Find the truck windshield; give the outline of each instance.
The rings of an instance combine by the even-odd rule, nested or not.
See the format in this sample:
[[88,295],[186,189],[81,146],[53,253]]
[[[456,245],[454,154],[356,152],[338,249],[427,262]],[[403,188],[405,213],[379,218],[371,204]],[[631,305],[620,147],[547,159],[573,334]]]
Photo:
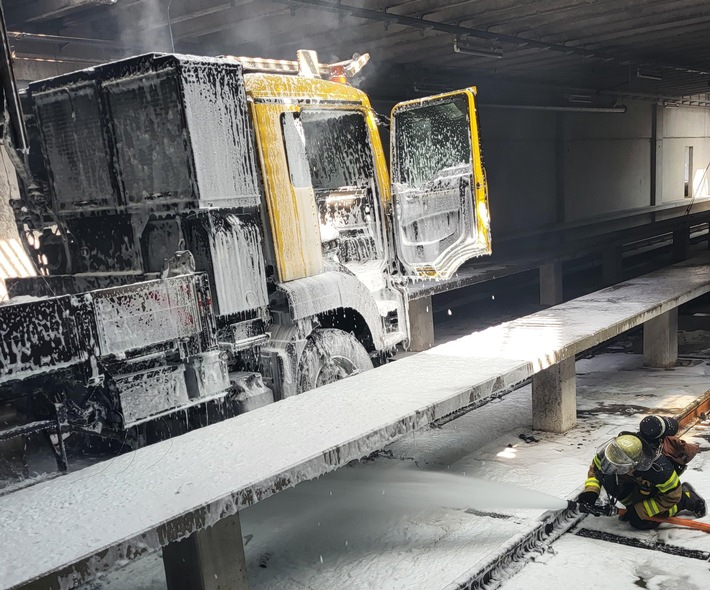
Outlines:
[[367,187],[374,174],[374,165],[365,121],[362,114],[354,112],[332,111],[312,111],[304,110],[301,115],[312,182],[314,189],[335,189],[347,186],[354,186]]
[[338,237],[338,255],[341,262],[363,262],[380,258],[384,255],[381,233],[379,209],[375,191],[374,160],[365,118],[361,112],[334,110],[304,110],[299,113],[283,113],[282,120],[287,159],[292,183],[296,186],[309,186],[313,188],[319,212],[321,225],[330,229],[327,235]]
[[466,96],[457,96],[426,106],[413,108],[399,113],[396,120],[396,163],[394,167],[394,181],[410,188],[420,188],[442,176],[461,173],[471,168],[471,133]]

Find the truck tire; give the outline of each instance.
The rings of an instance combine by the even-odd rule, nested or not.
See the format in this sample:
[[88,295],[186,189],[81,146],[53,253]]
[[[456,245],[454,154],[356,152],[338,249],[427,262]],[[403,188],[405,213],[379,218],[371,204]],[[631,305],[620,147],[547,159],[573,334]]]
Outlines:
[[301,356],[298,368],[298,394],[348,377],[373,368],[372,360],[363,345],[352,334],[338,329],[324,328],[314,330],[307,339],[307,343]]

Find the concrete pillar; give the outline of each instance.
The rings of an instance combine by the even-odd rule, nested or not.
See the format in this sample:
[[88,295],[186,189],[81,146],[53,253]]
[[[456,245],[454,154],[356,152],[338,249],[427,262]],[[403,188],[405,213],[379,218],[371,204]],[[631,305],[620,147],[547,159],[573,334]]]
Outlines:
[[650,367],[669,368],[676,364],[678,356],[678,309],[674,309],[644,323],[643,332],[643,343],[644,365]]
[[248,590],[248,584],[242,534],[238,513],[218,521],[215,525],[195,533],[183,541],[167,545],[163,550],[163,559],[168,590]]
[[[0,479],[7,478],[9,481],[28,476],[28,470],[25,455],[25,436],[19,436],[8,440],[0,441]],[[16,410],[10,406],[0,406],[0,430],[14,426],[18,426],[20,419]],[[0,488],[4,487],[0,483]]]
[[539,266],[540,300],[540,304],[544,306],[553,306],[563,302],[562,277],[562,263],[559,261],[558,261]]
[[651,164],[650,169],[651,175],[650,190],[651,188],[650,205],[653,206],[663,203],[663,179],[664,157],[663,147],[664,141],[663,126],[664,128],[664,115],[665,109],[663,105],[655,104],[652,108],[651,151]]
[[532,411],[533,429],[551,432],[562,433],[568,431],[576,425],[576,388],[575,361],[574,357],[570,357],[534,375],[532,379]]
[[672,254],[673,262],[679,262],[685,260],[689,257],[690,249],[690,227],[685,227],[674,231],[673,235]]
[[623,280],[623,251],[621,247],[617,246],[612,246],[603,250],[602,255],[602,267],[603,285],[610,286],[618,283]]
[[430,296],[423,298],[410,300],[408,313],[409,315],[410,340],[410,350],[416,352],[424,351],[433,347],[434,343],[434,329],[432,299]]

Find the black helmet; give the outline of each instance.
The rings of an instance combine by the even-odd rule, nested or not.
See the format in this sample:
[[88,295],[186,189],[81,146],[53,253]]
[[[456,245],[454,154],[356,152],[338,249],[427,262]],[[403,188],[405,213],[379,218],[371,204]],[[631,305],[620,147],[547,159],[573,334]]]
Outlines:
[[670,417],[652,415],[644,418],[641,422],[639,428],[640,433],[647,441],[655,441],[667,436],[673,436],[677,434],[679,427],[678,421],[674,418]]

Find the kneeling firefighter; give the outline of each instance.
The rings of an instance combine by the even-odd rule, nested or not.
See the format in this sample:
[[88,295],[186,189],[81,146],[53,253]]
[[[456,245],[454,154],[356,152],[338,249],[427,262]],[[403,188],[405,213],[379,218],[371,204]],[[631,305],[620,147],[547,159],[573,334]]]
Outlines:
[[653,517],[666,518],[684,510],[692,513],[699,518],[706,514],[706,503],[688,483],[681,483],[675,462],[663,452],[663,445],[659,439],[650,442],[640,433],[624,432],[600,447],[590,467],[584,489],[577,499],[580,504],[594,507],[603,486],[613,506],[617,500],[626,506],[627,510],[621,519],[629,522],[634,528],[647,530],[659,526],[659,522],[648,520]]

